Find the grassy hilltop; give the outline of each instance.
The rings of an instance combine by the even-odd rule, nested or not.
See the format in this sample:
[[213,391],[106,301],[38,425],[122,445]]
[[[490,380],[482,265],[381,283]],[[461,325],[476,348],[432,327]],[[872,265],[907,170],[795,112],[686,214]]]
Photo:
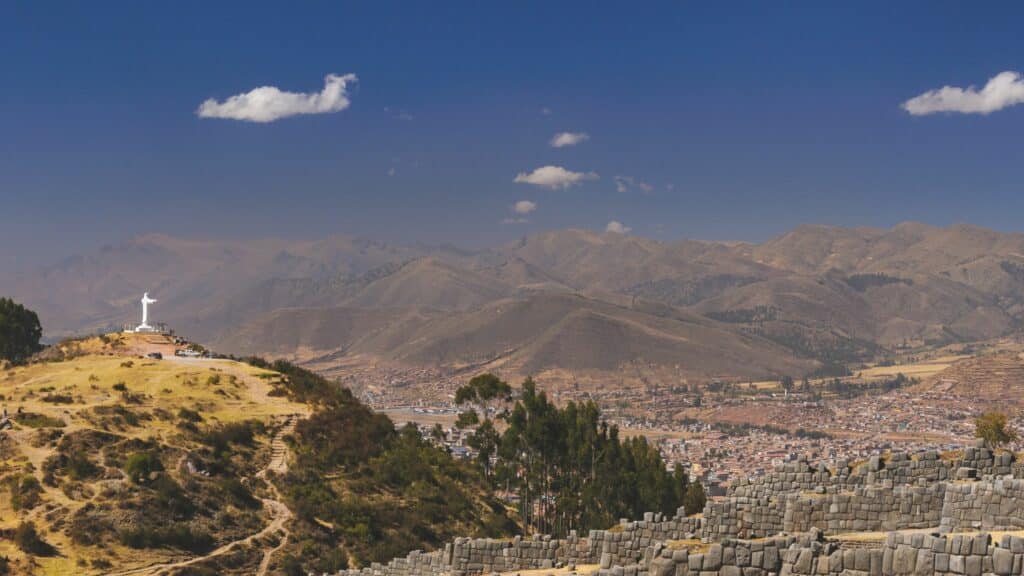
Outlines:
[[[28,365],[6,368],[0,375],[0,404],[7,409],[14,427],[0,433],[0,574],[274,574],[357,565],[417,548],[430,548],[456,533],[503,534],[514,528],[501,506],[486,496],[474,471],[408,433],[397,432],[389,420],[370,411],[347,392],[310,373],[286,364],[173,357],[174,344],[164,337],[128,334],[79,340],[51,348]],[[164,359],[146,358],[148,351],[162,351]],[[447,525],[442,511],[454,511]]]

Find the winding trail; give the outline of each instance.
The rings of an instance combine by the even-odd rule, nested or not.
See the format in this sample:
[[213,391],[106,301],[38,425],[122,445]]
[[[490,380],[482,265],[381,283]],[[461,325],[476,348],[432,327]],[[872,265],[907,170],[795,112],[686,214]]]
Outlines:
[[[155,564],[112,573],[109,576],[138,576],[145,575],[154,576],[167,573],[174,570],[201,563],[226,554],[241,546],[248,544],[276,533],[280,533],[279,543],[274,547],[265,550],[256,576],[266,576],[273,554],[285,546],[290,535],[286,525],[292,517],[292,511],[280,500],[281,496],[273,482],[267,481],[272,498],[261,498],[262,505],[270,511],[272,520],[262,530],[245,538],[227,543],[204,555],[191,558],[186,560]],[[271,444],[271,458],[267,465],[256,474],[257,478],[265,479],[268,472],[282,474],[287,471],[289,450],[283,437],[293,432],[298,419],[297,415],[291,415],[273,437]]]

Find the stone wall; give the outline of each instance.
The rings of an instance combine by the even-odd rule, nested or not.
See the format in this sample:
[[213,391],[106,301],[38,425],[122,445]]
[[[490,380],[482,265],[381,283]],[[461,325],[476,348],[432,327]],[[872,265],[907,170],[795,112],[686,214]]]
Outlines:
[[405,557],[393,559],[386,564],[374,563],[367,567],[357,570],[343,571],[339,574],[350,576],[438,576],[449,573],[450,568],[448,558],[450,557],[452,544],[445,545],[445,549],[427,553],[420,551],[414,551]]
[[749,541],[728,538],[706,547],[694,548],[665,546],[660,543],[644,551],[643,562],[625,566],[614,566],[602,561],[598,576],[634,576],[640,574],[650,574],[654,576],[764,576],[768,574],[778,574],[782,568],[782,554],[800,540],[794,537],[779,537],[770,539]]
[[[562,540],[543,536],[505,540],[459,538],[434,553],[415,552],[391,562],[345,573],[351,576],[468,576],[490,572],[539,569],[574,564],[600,564],[608,576],[635,576],[649,572],[662,576],[773,576],[803,575],[888,576],[947,574],[977,576],[975,568],[998,574],[1009,564],[1013,574],[1023,574],[1024,540],[1009,538],[999,546],[974,549],[975,537],[938,537],[938,533],[1024,528],[1024,479],[1024,463],[1016,462],[1010,453],[998,454],[981,447],[970,447],[955,457],[942,458],[936,451],[876,457],[854,464],[839,462],[832,468],[800,461],[779,466],[764,476],[735,483],[725,498],[707,503],[702,517],[685,517],[680,510],[672,519],[649,513],[641,521],[625,521],[610,530],[593,530],[583,539],[574,533]],[[822,541],[821,534],[916,529],[936,529],[935,535],[893,533],[884,544],[854,549],[843,543]],[[710,547],[693,547],[692,543],[703,540]],[[691,542],[690,548],[680,547],[683,540]]]
[[945,499],[941,516],[941,524],[944,531],[958,531],[976,529],[996,530],[1024,528],[1024,480],[1010,479],[998,479],[990,481],[963,483],[951,483],[947,485]]
[[635,563],[644,550],[656,542],[700,538],[704,532],[702,519],[698,517],[686,517],[681,508],[674,517],[665,521],[654,514],[647,514],[642,522],[623,522],[617,529],[591,531],[588,538],[591,556],[580,554],[575,560],[579,563],[596,563],[604,558],[616,565],[625,565]]
[[793,547],[787,553],[781,574],[809,575],[843,574],[850,576],[980,576],[985,573],[1005,576],[1020,574],[1024,565],[1024,539],[1005,535],[997,545],[992,545],[989,534],[983,533],[945,537],[920,533],[890,533],[880,549],[843,549],[836,543],[827,543],[809,547]]
[[805,495],[792,493],[786,499],[783,528],[787,532],[806,532],[816,527],[828,534],[861,531],[888,531],[915,528],[932,528],[940,525],[947,483],[936,483],[917,486],[898,486],[893,488],[886,485],[861,487],[850,493],[818,494]]
[[1014,576],[1024,573],[1024,539],[1007,535],[995,544],[987,533],[947,536],[919,533],[890,533],[884,542],[866,542],[854,547],[845,542],[824,541],[816,531],[807,535],[750,541],[726,539],[699,553],[693,550],[657,545],[647,551],[643,562],[626,566],[601,566],[598,576],[826,576],[831,575],[858,576]]
[[704,508],[704,529],[702,536],[706,538],[718,539],[726,537],[757,538],[777,534],[783,530],[785,505],[777,499],[762,497],[732,496],[718,502],[709,502]]

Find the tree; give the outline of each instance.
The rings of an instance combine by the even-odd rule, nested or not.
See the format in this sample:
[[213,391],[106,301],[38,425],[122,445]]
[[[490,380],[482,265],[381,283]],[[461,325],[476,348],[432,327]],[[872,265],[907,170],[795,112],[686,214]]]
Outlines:
[[473,435],[467,438],[467,444],[478,452],[477,459],[486,477],[490,477],[492,473],[491,459],[495,454],[500,437],[490,417],[491,404],[508,402],[511,398],[511,387],[495,375],[487,373],[476,376],[456,391],[455,400],[457,404],[471,404],[476,407],[459,414],[456,425],[460,429],[475,428]]
[[0,360],[6,360],[17,363],[22,362],[41,349],[40,342],[42,330],[37,314],[8,298],[0,298]]
[[687,515],[692,515],[702,512],[706,503],[707,499],[705,491],[700,482],[696,481],[690,483],[683,498],[683,506]]
[[465,404],[474,404],[482,413],[482,419],[488,419],[488,410],[492,403],[505,403],[511,398],[511,387],[495,375],[486,373],[474,377],[465,385],[456,390],[455,403],[460,405]]
[[430,435],[433,440],[438,443],[443,443],[446,439],[446,434],[443,427],[440,423],[436,423],[430,430]]
[[987,446],[991,448],[995,448],[1014,441],[1018,438],[1017,432],[1008,426],[1008,420],[1005,413],[992,411],[983,414],[975,419],[975,436],[984,440]]
[[791,392],[794,386],[794,381],[792,377],[787,375],[782,378],[781,382],[781,386],[787,393]]
[[602,420],[600,411],[593,402],[577,404],[571,401],[561,408],[550,401],[530,378],[522,384],[522,394],[505,419],[507,424],[499,443],[494,478],[494,484],[518,493],[520,514],[528,531],[562,536],[569,531],[608,527],[622,517],[637,517],[649,510],[673,514],[681,504],[687,479],[682,470],[668,471],[657,447],[641,436],[620,440],[618,428]]

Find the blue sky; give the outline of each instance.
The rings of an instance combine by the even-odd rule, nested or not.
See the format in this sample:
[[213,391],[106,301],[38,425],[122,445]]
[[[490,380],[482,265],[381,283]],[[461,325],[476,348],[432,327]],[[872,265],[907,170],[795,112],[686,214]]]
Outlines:
[[[0,13],[0,265],[43,262],[151,230],[177,235],[317,237],[342,232],[393,241],[487,245],[555,227],[603,228],[613,220],[647,237],[761,240],[802,223],[886,226],[909,218],[939,224],[962,221],[1008,230],[1021,229],[1024,104],[984,114],[949,112],[913,116],[900,106],[910,98],[943,86],[980,87],[1001,72],[1024,72],[1024,6],[1012,3],[740,3],[466,2],[418,3],[6,2]],[[346,86],[347,107],[337,112],[297,115],[263,123],[197,116],[198,106],[269,85],[286,92],[317,93],[329,74],[358,76]],[[588,176],[568,188],[553,189],[513,180],[545,165]],[[589,139],[556,149],[549,142],[559,132],[587,133]],[[512,207],[524,199],[537,207],[520,215]]]

